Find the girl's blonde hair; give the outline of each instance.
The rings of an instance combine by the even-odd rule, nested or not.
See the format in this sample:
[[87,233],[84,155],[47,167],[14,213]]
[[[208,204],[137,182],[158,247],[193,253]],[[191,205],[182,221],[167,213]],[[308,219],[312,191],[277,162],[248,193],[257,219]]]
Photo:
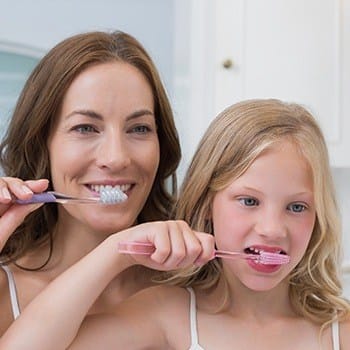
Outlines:
[[[213,234],[210,218],[211,205],[214,195],[242,175],[262,152],[273,143],[285,140],[293,142],[308,162],[312,171],[316,212],[316,220],[311,239],[304,256],[289,277],[290,285],[290,299],[296,312],[313,321],[325,325],[337,317],[345,317],[349,311],[349,304],[341,297],[342,289],[339,277],[341,235],[340,218],[337,206],[326,144],[320,128],[314,118],[305,108],[293,103],[285,103],[278,100],[270,99],[268,100],[249,100],[232,105],[225,110],[212,122],[200,143],[184,180],[176,209],[176,218],[188,222],[193,229]],[[215,287],[222,276],[222,266],[219,260],[215,258],[200,269],[177,272],[168,279],[171,283],[184,286],[189,285],[204,289]]]

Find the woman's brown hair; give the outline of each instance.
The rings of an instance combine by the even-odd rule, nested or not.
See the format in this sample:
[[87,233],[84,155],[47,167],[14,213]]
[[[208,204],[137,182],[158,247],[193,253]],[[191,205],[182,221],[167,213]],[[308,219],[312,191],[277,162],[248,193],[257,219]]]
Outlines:
[[[153,92],[157,129],[160,147],[160,163],[152,189],[144,207],[137,218],[139,222],[168,219],[171,208],[173,204],[176,191],[176,170],[181,157],[180,145],[171,107],[165,90],[158,72],[152,60],[143,47],[135,38],[123,32],[117,31],[112,33],[100,32],[90,32],[73,36],[59,43],[44,56],[30,75],[20,95],[7,131],[0,146],[0,164],[6,176],[17,177],[24,180],[46,178],[51,180],[50,167],[50,160],[47,145],[47,140],[55,125],[60,108],[66,92],[74,79],[84,70],[94,65],[115,61],[125,62],[137,68],[146,78]],[[52,248],[53,241],[52,232],[57,220],[57,209],[55,205],[48,205],[39,209],[27,217],[11,236],[1,253],[1,261],[14,261],[35,246],[49,242]],[[171,187],[168,182],[168,178],[172,180]]]

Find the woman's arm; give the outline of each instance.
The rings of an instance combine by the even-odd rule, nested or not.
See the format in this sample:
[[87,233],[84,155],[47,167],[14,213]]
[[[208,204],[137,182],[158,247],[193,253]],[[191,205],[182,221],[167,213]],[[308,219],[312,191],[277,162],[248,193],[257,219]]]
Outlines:
[[[42,349],[66,349],[75,337],[84,318],[94,302],[111,280],[128,267],[139,264],[158,270],[171,270],[176,268],[189,266],[195,262],[199,264],[207,262],[214,255],[214,242],[212,236],[202,233],[194,232],[183,221],[168,221],[166,222],[156,222],[139,225],[111,236],[86,256],[56,279],[30,303],[0,341],[0,349],[6,350],[17,349],[37,350]],[[122,241],[128,241],[149,242],[154,244],[156,248],[155,252],[150,256],[119,254],[117,250],[117,244]]]

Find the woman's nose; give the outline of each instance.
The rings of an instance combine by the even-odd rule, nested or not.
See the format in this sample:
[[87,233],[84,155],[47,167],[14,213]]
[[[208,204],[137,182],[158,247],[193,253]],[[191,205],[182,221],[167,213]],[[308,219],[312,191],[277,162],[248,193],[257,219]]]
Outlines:
[[126,140],[118,133],[106,133],[101,139],[98,147],[98,151],[96,155],[97,163],[100,168],[106,168],[116,170],[122,169],[128,166],[131,162],[131,156],[129,148]]

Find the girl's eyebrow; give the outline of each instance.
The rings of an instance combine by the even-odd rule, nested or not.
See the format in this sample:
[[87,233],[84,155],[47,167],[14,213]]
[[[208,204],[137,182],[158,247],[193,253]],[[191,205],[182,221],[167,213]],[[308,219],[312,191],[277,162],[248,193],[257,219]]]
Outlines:
[[[301,191],[296,193],[292,193],[291,196],[295,196],[308,195],[312,195],[313,193],[312,191],[306,190],[305,191]],[[261,191],[255,188],[248,186],[243,186],[244,189],[247,190],[253,191],[263,194],[263,191]]]
[[[103,120],[103,116],[95,111],[87,109],[78,109],[80,110],[75,110],[70,113],[66,116],[67,119],[77,114],[83,115],[92,118],[92,119]],[[154,114],[151,110],[145,109],[141,109],[134,112],[127,116],[126,121],[141,117],[145,115],[155,116],[154,115]]]

